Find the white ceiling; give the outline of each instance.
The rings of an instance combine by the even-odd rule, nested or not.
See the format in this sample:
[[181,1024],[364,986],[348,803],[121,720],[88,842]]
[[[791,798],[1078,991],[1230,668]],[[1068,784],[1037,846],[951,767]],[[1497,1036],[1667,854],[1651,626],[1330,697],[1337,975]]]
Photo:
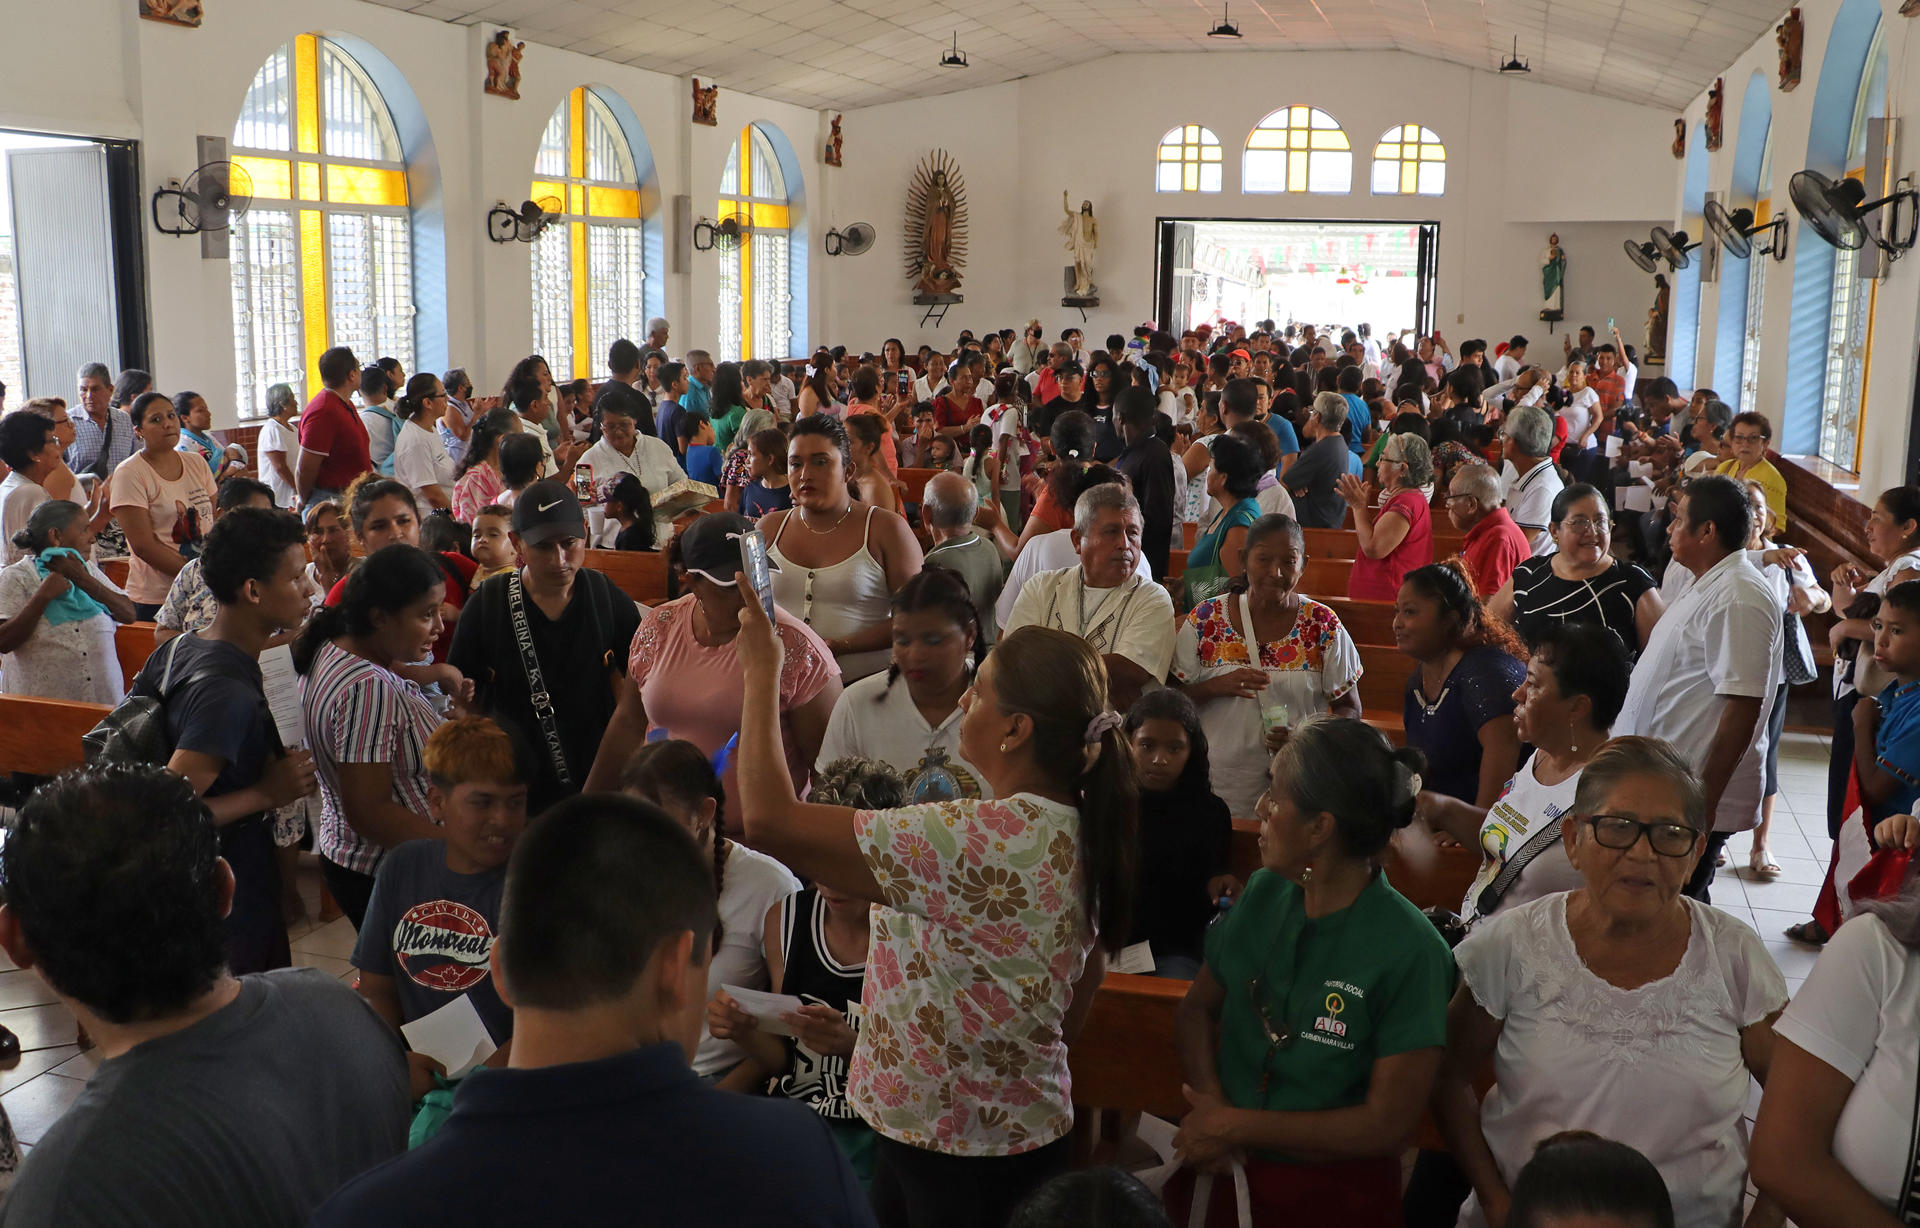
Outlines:
[[[1236,44],[1204,37],[1221,14],[1217,0],[811,0],[375,0],[388,6],[451,22],[509,26],[522,38],[656,71],[699,76],[731,89],[818,109],[851,108],[987,85],[1120,53],[1205,50],[1220,54],[1259,50],[1396,49],[1491,71],[1510,56],[1515,35],[1536,80],[1576,90],[1680,109],[1786,13],[1784,0],[1232,0],[1232,19],[1245,36]],[[947,71],[937,64],[956,32],[972,67]]]

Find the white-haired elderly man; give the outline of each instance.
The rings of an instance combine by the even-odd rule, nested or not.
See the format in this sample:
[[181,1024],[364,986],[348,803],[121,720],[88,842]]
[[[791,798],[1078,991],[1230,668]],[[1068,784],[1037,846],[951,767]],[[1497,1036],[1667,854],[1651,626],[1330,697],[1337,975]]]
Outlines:
[[1550,554],[1556,549],[1550,529],[1552,504],[1564,485],[1550,458],[1554,438],[1553,415],[1536,405],[1514,409],[1508,416],[1503,435],[1503,490],[1506,509],[1522,532],[1529,537],[1534,558]]
[[1032,624],[1065,630],[1084,638],[1106,662],[1114,707],[1124,713],[1149,684],[1163,681],[1171,663],[1175,640],[1174,607],[1165,588],[1134,573],[1142,555],[1143,518],[1136,499],[1124,484],[1104,483],[1086,490],[1076,503],[1072,541],[1079,554],[1078,565],[1034,574],[1021,588],[1001,634]]
[[1465,534],[1460,552],[1477,592],[1484,598],[1502,589],[1515,568],[1533,555],[1532,543],[1504,507],[1500,477],[1488,464],[1466,464],[1457,469],[1450,482],[1445,507],[1450,522]]
[[927,482],[920,507],[921,520],[934,544],[925,552],[925,563],[955,571],[967,585],[979,615],[982,644],[990,648],[996,640],[996,606],[1006,579],[1006,559],[990,534],[974,523],[979,504],[975,485],[957,472],[947,471],[935,475]]

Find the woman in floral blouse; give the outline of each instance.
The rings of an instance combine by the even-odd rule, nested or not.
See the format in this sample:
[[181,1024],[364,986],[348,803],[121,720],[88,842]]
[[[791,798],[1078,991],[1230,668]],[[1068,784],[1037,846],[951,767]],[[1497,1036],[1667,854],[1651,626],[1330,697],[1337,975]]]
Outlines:
[[[876,903],[859,1036],[850,1069],[848,1099],[877,1133],[872,1193],[877,1220],[887,1228],[1002,1224],[1022,1197],[1068,1167],[1073,1114],[1067,1051],[1105,970],[1095,936],[1116,947],[1129,935],[1137,787],[1099,659],[1080,638],[1041,627],[1025,627],[1004,638],[978,672],[960,726],[961,753],[987,777],[996,800],[953,801],[869,812],[797,801],[781,752],[777,695],[781,650],[758,600],[748,596],[737,643],[746,678],[738,768],[748,842],[829,888]],[[1018,691],[999,686],[1002,677],[1019,679]]]
[[1244,573],[1224,595],[1199,603],[1182,623],[1176,639],[1173,679],[1197,706],[1210,749],[1213,788],[1236,817],[1253,817],[1255,804],[1267,785],[1269,763],[1288,727],[1315,713],[1359,718],[1361,707],[1356,686],[1363,671],[1359,653],[1337,616],[1329,607],[1301,596],[1295,589],[1307,561],[1302,530],[1292,518],[1276,514],[1261,517],[1246,533]]

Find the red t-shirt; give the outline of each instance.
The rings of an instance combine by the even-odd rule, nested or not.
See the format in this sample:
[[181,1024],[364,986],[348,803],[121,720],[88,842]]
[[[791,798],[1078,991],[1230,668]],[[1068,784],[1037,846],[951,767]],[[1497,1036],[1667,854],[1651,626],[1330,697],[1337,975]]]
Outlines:
[[331,390],[322,389],[305,407],[299,422],[299,441],[302,449],[324,454],[313,483],[317,489],[342,491],[359,475],[373,468],[367,432],[358,415],[348,403]]
[[978,397],[969,397],[964,406],[956,404],[945,394],[932,401],[938,426],[942,428],[948,428],[965,426],[971,419],[983,416],[985,407]]
[[[458,610],[462,608],[473,587],[473,578],[479,568],[476,561],[462,554],[449,552],[435,555],[436,560],[458,572],[461,581],[456,584],[448,577],[444,601]],[[456,626],[453,620],[445,624],[442,634],[435,644],[433,658],[435,662],[445,662]],[[324,604],[329,607],[338,605],[343,598],[348,577],[343,576],[327,594]]]
[[1475,588],[1482,599],[1489,598],[1504,586],[1515,568],[1533,555],[1531,541],[1512,519],[1510,513],[1503,507],[1497,508],[1470,529],[1463,540],[1461,556]]

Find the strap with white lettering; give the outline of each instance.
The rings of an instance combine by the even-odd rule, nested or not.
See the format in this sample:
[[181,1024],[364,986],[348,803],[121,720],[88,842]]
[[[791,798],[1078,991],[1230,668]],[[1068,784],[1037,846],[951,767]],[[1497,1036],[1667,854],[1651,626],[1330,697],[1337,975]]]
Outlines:
[[508,602],[516,645],[519,650],[530,693],[531,703],[559,782],[563,789],[572,789],[573,782],[557,725],[557,718],[544,682],[524,605],[524,597],[519,572],[510,573],[508,588]]

